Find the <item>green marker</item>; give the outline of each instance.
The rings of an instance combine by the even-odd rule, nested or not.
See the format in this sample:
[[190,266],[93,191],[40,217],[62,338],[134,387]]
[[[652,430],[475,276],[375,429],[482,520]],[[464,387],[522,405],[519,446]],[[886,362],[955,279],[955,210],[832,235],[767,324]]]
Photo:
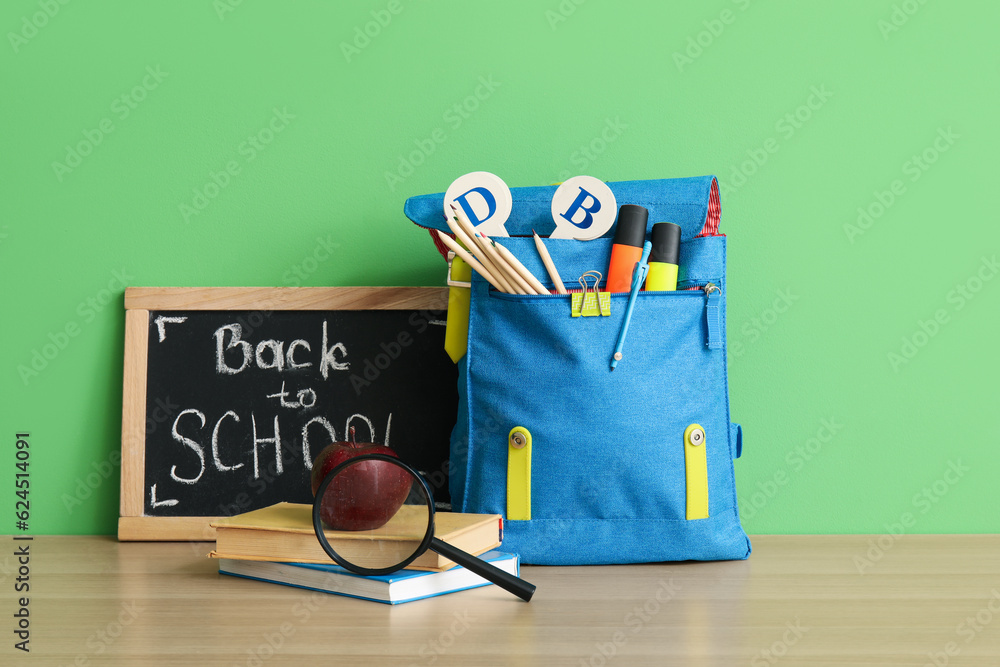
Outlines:
[[681,235],[681,229],[677,224],[667,222],[653,224],[651,235],[652,250],[649,259],[649,268],[644,290],[649,291],[672,291],[676,290],[679,256],[679,247]]

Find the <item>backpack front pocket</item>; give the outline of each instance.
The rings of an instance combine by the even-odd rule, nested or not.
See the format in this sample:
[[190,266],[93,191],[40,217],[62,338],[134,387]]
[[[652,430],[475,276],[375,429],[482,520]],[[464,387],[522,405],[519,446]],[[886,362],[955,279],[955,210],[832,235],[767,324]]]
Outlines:
[[[510,429],[523,428],[531,434],[531,520],[687,520],[689,500],[685,453],[685,432],[694,423],[704,429],[706,466],[704,489],[732,480],[726,403],[714,400],[725,381],[723,350],[709,347],[708,298],[704,291],[646,292],[638,294],[621,360],[613,372],[609,365],[619,335],[628,294],[613,294],[610,317],[570,318],[568,295],[502,295],[483,288],[473,298],[468,357],[469,417],[468,510],[504,513],[509,504]],[[734,498],[707,496],[708,515],[732,506]]]

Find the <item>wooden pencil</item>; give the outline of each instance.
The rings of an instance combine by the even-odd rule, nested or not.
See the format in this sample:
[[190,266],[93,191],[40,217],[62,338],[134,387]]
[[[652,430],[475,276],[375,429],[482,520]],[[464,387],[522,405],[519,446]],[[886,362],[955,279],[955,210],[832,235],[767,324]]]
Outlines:
[[459,257],[486,279],[494,288],[502,292],[506,291],[497,281],[494,275],[455,241],[439,230],[435,230],[440,240]]
[[476,240],[466,232],[457,217],[449,218],[446,215],[446,221],[449,227],[455,235],[457,240],[463,242],[469,253],[474,255],[480,260],[482,265],[489,270],[490,273],[499,285],[498,289],[508,293],[523,293],[515,288],[507,279],[504,274],[490,259],[480,247]]
[[513,288],[509,291],[520,294],[531,294],[536,293],[526,282],[520,279],[513,267],[509,266],[485,237],[478,232],[464,213],[453,204],[451,206],[458,224],[468,236],[472,237],[480,251],[476,253],[481,259],[485,259],[484,263],[495,269],[495,274],[502,275]]
[[507,273],[509,279],[519,286],[525,294],[537,294],[536,290],[515,267],[503,253],[502,255],[500,246],[489,238],[477,233],[477,236],[488,249],[496,263],[502,265]]
[[549,275],[555,286],[555,288],[559,294],[567,294],[567,291],[551,257],[545,245],[542,240],[536,232],[532,230],[534,241],[540,257]]
[[493,242],[500,253],[507,261],[528,283],[535,293],[540,294],[550,294],[549,290],[519,261],[513,253],[499,243]]

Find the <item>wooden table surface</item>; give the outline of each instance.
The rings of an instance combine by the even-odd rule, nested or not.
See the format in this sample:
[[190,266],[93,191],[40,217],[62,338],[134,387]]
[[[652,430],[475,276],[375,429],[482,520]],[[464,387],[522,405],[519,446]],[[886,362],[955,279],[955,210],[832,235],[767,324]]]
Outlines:
[[[37,537],[29,543],[6,538],[0,562],[2,634],[0,665],[175,665],[268,667],[290,665],[593,665],[749,665],[753,667],[775,665],[1000,665],[1000,535],[853,536],[755,536],[749,561],[590,567],[523,567],[522,576],[538,586],[533,602],[524,603],[495,586],[394,606],[218,575],[216,562],[204,557],[212,543],[119,543],[112,537]],[[30,654],[15,650],[12,616],[17,610],[15,546],[30,544]]]

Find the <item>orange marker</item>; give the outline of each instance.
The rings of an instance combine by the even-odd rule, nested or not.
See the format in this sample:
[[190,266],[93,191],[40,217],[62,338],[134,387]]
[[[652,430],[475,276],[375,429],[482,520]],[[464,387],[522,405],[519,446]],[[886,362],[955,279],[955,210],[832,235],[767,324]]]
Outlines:
[[646,235],[646,227],[648,219],[648,209],[637,205],[622,205],[619,212],[608,271],[606,291],[613,293],[630,292],[634,268],[641,258]]

